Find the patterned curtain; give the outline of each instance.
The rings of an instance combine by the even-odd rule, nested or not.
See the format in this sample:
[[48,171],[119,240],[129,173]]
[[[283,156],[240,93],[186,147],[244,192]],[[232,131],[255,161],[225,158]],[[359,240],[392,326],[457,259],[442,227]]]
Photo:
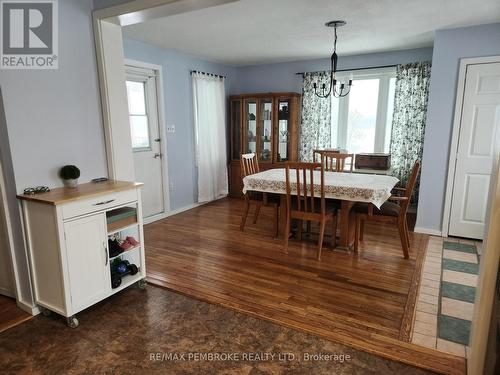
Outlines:
[[312,73],[305,73],[303,79],[302,102],[302,118],[299,141],[299,160],[307,162],[312,161],[312,154],[314,149],[322,149],[330,147],[331,139],[331,98],[320,98],[315,95],[313,85],[316,81],[319,87],[324,82],[328,84],[330,77],[328,72],[316,72]]
[[[419,62],[405,65],[399,65],[397,68],[391,144],[390,148],[391,156],[391,164],[394,170],[393,175],[399,179],[401,186],[406,186],[412,168],[416,160],[421,161],[423,149],[429,86],[431,71],[431,62]],[[416,204],[418,198],[419,180],[418,178],[415,188],[412,203]]]

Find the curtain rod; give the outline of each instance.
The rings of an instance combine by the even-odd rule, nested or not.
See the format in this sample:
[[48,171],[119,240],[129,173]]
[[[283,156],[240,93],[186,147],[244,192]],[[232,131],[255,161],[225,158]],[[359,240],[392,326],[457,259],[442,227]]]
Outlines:
[[[337,72],[356,71],[362,70],[377,69],[395,67],[397,67],[397,65],[385,65],[383,66],[377,66],[367,67],[348,69],[343,69],[337,70]],[[298,72],[294,74],[298,75],[302,75],[306,73],[312,73],[321,72],[319,71],[315,71],[313,72]]]
[[215,74],[201,71],[193,70],[192,71],[191,69],[190,74],[197,73],[201,74],[206,75],[217,77],[225,79],[228,77],[221,75],[219,75]]

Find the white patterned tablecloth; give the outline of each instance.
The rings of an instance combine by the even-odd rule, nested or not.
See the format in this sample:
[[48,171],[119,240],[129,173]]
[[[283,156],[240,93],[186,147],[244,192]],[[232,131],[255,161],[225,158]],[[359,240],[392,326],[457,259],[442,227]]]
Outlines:
[[[325,183],[324,185],[326,198],[361,202],[369,202],[374,204],[378,209],[391,195],[391,191],[399,180],[393,176],[347,173],[329,172],[325,172]],[[285,168],[279,169],[272,169],[244,177],[243,182],[243,193],[250,191],[254,191],[283,194],[286,194],[285,172]],[[319,196],[321,191],[320,178],[320,171],[314,171],[314,185],[315,196]],[[296,192],[296,173],[291,171],[290,174],[292,193]]]

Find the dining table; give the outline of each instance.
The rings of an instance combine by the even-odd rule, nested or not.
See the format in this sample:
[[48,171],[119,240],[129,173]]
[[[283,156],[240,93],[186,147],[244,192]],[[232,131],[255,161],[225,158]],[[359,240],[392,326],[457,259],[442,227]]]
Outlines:
[[[378,208],[391,196],[391,191],[400,180],[392,176],[372,174],[365,174],[324,171],[324,189],[325,199],[334,199],[340,201],[339,228],[339,238],[337,247],[346,250],[351,250],[354,244],[355,215],[352,209],[355,204],[359,202],[371,203]],[[286,209],[286,168],[276,168],[267,170],[243,177],[243,192],[252,191],[271,193],[280,195],[280,230],[284,233]],[[320,169],[314,172],[314,196],[320,196],[321,188]],[[290,176],[291,193],[296,195],[296,173],[291,171]]]

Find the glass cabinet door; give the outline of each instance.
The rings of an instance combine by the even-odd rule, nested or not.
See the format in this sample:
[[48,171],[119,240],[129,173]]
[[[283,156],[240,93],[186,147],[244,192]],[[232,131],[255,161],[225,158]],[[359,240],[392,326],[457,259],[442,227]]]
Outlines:
[[244,148],[245,153],[256,153],[257,149],[257,135],[258,137],[257,130],[257,105],[256,101],[248,101],[245,103],[246,107],[246,125],[245,150]]
[[273,113],[272,109],[273,105],[272,100],[260,100],[260,122],[259,126],[260,130],[259,155],[259,160],[265,162],[272,161],[272,138],[273,134],[272,123]]
[[289,100],[280,100],[278,103],[278,131],[277,136],[278,140],[277,161],[288,161],[290,157],[290,128],[289,130],[290,122],[290,104]]
[[231,113],[231,121],[232,143],[232,159],[237,160],[240,158],[241,150],[241,100],[232,100],[230,109]]

